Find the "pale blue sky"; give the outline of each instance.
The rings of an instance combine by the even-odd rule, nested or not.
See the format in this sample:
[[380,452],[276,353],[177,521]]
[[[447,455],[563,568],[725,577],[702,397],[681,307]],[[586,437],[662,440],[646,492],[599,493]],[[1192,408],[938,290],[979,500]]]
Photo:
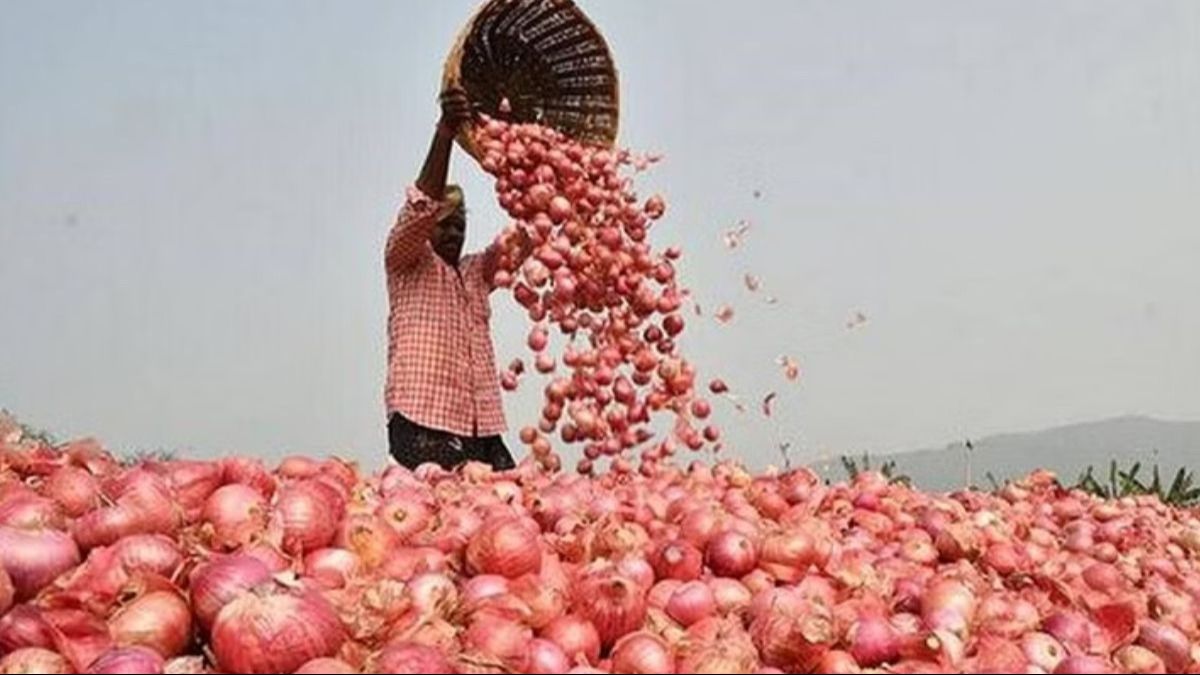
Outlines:
[[[692,322],[685,346],[706,375],[720,373],[754,404],[769,389],[780,391],[775,425],[718,405],[739,454],[757,464],[773,460],[776,438],[792,438],[802,459],[849,451],[881,451],[1125,413],[1200,419],[1200,4],[1191,0],[707,2],[676,0],[581,0],[609,39],[622,74],[622,143],[668,155],[642,185],[666,193],[671,206],[653,241],[686,247],[683,274],[707,308],[730,301],[739,311],[729,326]],[[272,456],[337,450],[373,465],[383,458],[384,313],[381,248],[404,186],[416,174],[433,125],[442,59],[474,2],[256,0],[247,2],[5,0],[0,15],[0,402],[36,424],[69,433],[94,433],[118,448],[186,447],[206,456],[230,450]],[[458,153],[453,170],[473,208],[469,243],[479,245],[503,223],[484,178]],[[499,359],[520,353],[525,326],[509,297],[496,295],[494,328]],[[506,404],[514,428],[531,417],[537,390],[529,384]],[[743,217],[755,224],[742,249],[726,251],[719,234]],[[773,360],[782,352],[795,355],[806,369],[801,385],[786,383]],[[754,272],[781,302],[769,307],[741,286],[743,273]],[[842,324],[855,309],[871,317],[868,326],[847,335]]]

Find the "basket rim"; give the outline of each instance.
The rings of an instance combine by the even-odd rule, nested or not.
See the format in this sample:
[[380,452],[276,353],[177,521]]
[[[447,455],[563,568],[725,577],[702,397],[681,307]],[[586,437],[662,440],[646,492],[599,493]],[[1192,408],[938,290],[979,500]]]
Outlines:
[[[456,35],[443,67],[442,82],[442,90],[460,84],[462,60],[466,42],[483,13],[494,4],[512,2],[521,0],[482,0]],[[614,121],[612,137],[602,142],[592,140],[593,143],[610,148],[615,146],[620,124],[620,83],[619,70],[612,56],[611,48],[606,38],[589,16],[572,0],[551,0],[558,6],[567,7],[594,33],[608,58],[611,65],[614,82],[613,91]],[[463,127],[455,137],[461,148],[478,161],[482,159],[482,150],[473,142],[468,127]]]

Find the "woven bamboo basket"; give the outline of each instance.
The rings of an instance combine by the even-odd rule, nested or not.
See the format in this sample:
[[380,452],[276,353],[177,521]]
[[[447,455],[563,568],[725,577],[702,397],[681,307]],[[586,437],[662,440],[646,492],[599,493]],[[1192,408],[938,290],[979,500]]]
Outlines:
[[[488,0],[477,10],[459,34],[446,61],[443,76],[443,87],[458,86],[464,89],[475,111],[514,122],[537,122],[557,129],[573,138],[611,147],[616,139],[619,114],[618,75],[607,44],[595,26],[571,0]],[[461,146],[478,160],[481,155],[465,131],[457,138]],[[509,112],[501,112],[504,99],[509,101]]]

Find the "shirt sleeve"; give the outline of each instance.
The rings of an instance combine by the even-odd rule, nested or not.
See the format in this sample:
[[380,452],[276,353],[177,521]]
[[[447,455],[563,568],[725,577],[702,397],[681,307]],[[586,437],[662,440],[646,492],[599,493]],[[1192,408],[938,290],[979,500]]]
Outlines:
[[410,268],[424,255],[432,252],[429,241],[438,221],[438,216],[444,204],[431,198],[416,187],[410,187],[407,191],[406,203],[401,210],[388,238],[385,249],[385,264],[387,269],[396,271]]

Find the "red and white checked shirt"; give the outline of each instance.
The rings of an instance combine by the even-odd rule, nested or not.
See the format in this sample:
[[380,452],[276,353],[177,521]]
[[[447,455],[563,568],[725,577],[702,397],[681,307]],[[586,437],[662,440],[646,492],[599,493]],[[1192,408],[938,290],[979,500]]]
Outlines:
[[490,327],[490,293],[494,287],[484,272],[486,256],[494,255],[494,249],[462,257],[456,270],[434,252],[429,240],[444,206],[414,187],[408,190],[406,202],[388,238],[384,254],[390,307],[388,324],[389,342],[388,356],[389,364],[385,395],[388,416],[397,411],[419,425],[464,436],[487,436],[500,434],[506,429]]

